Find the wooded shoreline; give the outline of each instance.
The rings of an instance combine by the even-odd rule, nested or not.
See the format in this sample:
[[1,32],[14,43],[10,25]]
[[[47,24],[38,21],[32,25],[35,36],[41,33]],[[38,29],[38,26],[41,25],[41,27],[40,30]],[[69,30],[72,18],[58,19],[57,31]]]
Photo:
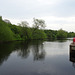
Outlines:
[[16,41],[20,41],[23,40],[21,41],[32,40],[41,40],[50,39],[48,40],[55,39],[59,39],[68,38],[75,37],[75,33],[73,32],[68,32],[64,30],[60,29],[61,30],[56,30],[44,29],[46,25],[45,26],[45,21],[40,19],[35,19],[34,17],[33,22],[33,26],[31,27],[29,27],[29,23],[27,21],[23,21],[17,25],[10,24],[12,23],[8,20],[6,21],[1,18],[3,17],[0,17],[0,42]]

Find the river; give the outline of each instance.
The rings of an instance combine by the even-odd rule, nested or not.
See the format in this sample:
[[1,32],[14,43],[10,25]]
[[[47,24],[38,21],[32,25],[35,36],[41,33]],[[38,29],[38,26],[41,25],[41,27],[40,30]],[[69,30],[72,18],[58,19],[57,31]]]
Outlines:
[[19,41],[8,43],[4,43],[0,44],[0,75],[75,75],[75,64],[74,64],[75,62],[71,60],[73,58],[75,61],[75,57],[73,52],[73,55],[74,57],[72,57],[72,54],[70,54],[70,50],[69,46],[72,41],[71,39],[67,39],[69,40],[64,40],[48,41],[33,41],[23,42]]

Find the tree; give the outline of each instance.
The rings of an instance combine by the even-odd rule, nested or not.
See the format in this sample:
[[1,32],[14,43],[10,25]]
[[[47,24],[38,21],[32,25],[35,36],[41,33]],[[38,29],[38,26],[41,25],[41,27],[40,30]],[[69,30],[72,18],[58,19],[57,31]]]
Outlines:
[[33,27],[37,29],[41,29],[46,27],[45,21],[41,19],[37,19],[33,18]]
[[67,38],[67,32],[61,29],[59,31],[58,29],[57,36],[58,39]]
[[0,20],[2,20],[2,16],[0,16]]
[[35,30],[32,37],[34,38],[32,39],[37,39],[41,40],[42,39],[43,40],[47,38],[47,37],[44,31],[42,30],[36,29],[38,30]]
[[68,35],[69,39],[71,37],[75,37],[75,33],[73,32],[69,32]]
[[5,19],[4,22],[11,24],[11,22],[9,20]]
[[1,42],[6,41],[10,41],[15,39],[14,36],[14,34],[8,26],[7,23],[6,23],[2,20],[0,20],[0,40]]
[[57,35],[57,31],[53,30],[44,30],[44,31],[46,34],[47,35],[47,39],[52,40],[53,40],[57,38],[56,33]]
[[22,21],[22,22],[18,24],[21,28],[21,32],[22,30],[21,35],[21,36],[23,39],[24,40],[31,39],[32,33],[29,27],[29,23],[26,21]]
[[24,27],[28,27],[29,25],[30,24],[26,21],[22,21],[21,23],[18,23],[18,25]]

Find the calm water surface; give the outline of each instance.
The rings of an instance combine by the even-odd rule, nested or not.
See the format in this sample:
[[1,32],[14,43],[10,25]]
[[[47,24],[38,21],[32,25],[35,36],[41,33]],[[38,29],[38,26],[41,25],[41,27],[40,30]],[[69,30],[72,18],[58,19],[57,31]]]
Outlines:
[[0,75],[75,75],[75,65],[73,60],[72,62],[72,59],[75,60],[75,53],[73,53],[73,56],[71,52],[70,54],[69,46],[72,41],[73,40],[66,40],[64,41],[35,41],[29,42],[31,41],[24,43],[26,42],[16,42],[8,43],[0,44]]

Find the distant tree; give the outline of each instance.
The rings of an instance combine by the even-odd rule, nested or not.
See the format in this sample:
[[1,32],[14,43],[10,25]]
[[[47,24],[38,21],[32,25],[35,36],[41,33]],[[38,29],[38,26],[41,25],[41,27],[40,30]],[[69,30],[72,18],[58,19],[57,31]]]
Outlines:
[[33,18],[33,27],[37,29],[41,29],[46,27],[45,21],[41,19],[37,19]]
[[42,30],[36,29],[38,30],[35,30],[32,37],[34,38],[32,39],[40,39],[41,40],[42,39],[43,40],[47,38],[47,37],[44,31]]
[[69,39],[71,37],[75,37],[75,33],[73,32],[69,32],[68,35]]
[[5,19],[4,22],[11,24],[11,22],[9,20]]
[[52,40],[57,38],[56,33],[57,35],[57,31],[51,30],[44,30],[45,34],[46,32],[47,38],[47,39]]
[[41,19],[37,19],[33,18],[33,22],[32,35],[33,35],[32,38],[35,39],[46,39],[47,37],[44,31],[45,30],[41,30],[44,29],[46,26],[45,21]]
[[0,20],[2,20],[2,16],[0,16]]
[[58,29],[57,36],[58,39],[67,38],[67,32],[61,29],[59,31]]
[[11,41],[15,39],[14,36],[14,34],[11,30],[7,24],[8,23],[6,23],[2,20],[0,20],[0,39],[1,43],[3,41]]
[[26,21],[22,21],[21,23],[18,23],[18,25],[24,27],[28,27],[29,25],[30,24]]
[[22,22],[18,24],[21,28],[21,36],[24,40],[28,39],[32,39],[31,38],[32,33],[29,27],[29,23],[26,21],[22,21]]

